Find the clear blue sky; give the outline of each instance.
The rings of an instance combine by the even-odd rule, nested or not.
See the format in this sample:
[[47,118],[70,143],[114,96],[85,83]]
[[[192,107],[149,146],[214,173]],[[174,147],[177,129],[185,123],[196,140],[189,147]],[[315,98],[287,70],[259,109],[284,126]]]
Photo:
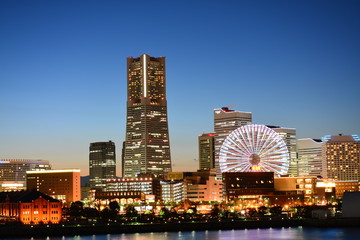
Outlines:
[[73,1],[1,0],[0,8],[0,158],[25,158],[50,160],[54,168],[80,168],[83,176],[88,174],[88,148],[90,142],[113,140],[117,146],[118,173],[120,173],[121,144],[125,136],[126,102],[126,57],[147,54],[167,57],[167,91],[170,137],[174,170],[196,170],[198,165],[197,136],[202,133],[213,131],[213,109],[229,105],[236,105],[236,110],[253,112],[253,123],[278,125],[297,129],[298,138],[319,138],[327,134],[360,134],[360,1],[290,1],[250,1],[228,0],[170,1]]

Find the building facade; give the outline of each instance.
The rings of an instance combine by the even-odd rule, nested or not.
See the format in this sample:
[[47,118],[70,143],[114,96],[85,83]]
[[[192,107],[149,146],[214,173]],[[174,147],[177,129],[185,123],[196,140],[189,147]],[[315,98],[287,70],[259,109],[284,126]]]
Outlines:
[[234,130],[242,126],[248,125],[252,124],[252,112],[240,112],[235,110],[231,110],[227,107],[222,107],[224,108],[214,110],[214,129],[215,133],[214,137],[215,159],[215,167],[217,171],[217,178],[220,180],[222,176],[219,165],[219,153],[223,142],[230,133]]
[[157,200],[161,199],[161,191],[160,180],[156,178],[152,177],[150,177],[144,176],[146,177],[128,178],[120,178],[116,180],[108,180],[106,184],[106,192],[141,192],[145,194],[146,195],[154,195],[155,199]]
[[274,172],[224,172],[223,175],[225,201],[229,201],[231,200],[248,198],[259,199],[263,197],[261,196],[266,196],[273,192],[274,192]]
[[26,190],[26,171],[37,170],[47,170],[51,169],[51,164],[50,166],[49,161],[41,160],[17,159],[0,159],[0,191]]
[[98,142],[90,143],[89,156],[89,172],[90,174],[89,185],[91,189],[103,189],[106,185],[107,179],[116,179],[116,160],[115,147],[115,143],[111,141],[107,142]]
[[214,152],[215,154],[214,145],[214,133],[205,133],[207,134],[203,134],[198,137],[199,151],[199,170],[209,170],[215,168],[215,159]]
[[0,192],[0,217],[6,221],[13,221],[20,222],[24,224],[37,224],[42,223],[46,224],[50,223],[54,223],[56,224],[60,222],[62,218],[62,204],[61,202],[46,195],[40,192],[34,190],[32,191]]
[[279,134],[283,139],[285,142],[289,152],[290,163],[288,173],[291,176],[297,176],[299,175],[298,171],[297,156],[297,146],[296,133],[296,129],[294,128],[286,128],[278,126],[268,126],[270,125],[266,126],[270,128]]
[[358,135],[346,136],[340,135],[338,136],[334,136],[324,137],[325,142],[323,145],[323,160],[327,166],[327,176],[323,177],[336,180],[360,180],[360,143]]
[[41,192],[70,206],[70,202],[80,201],[81,197],[81,189],[80,174],[80,170],[76,169],[69,169],[65,170],[55,170],[33,171],[27,171],[27,190],[36,190]]
[[124,158],[124,164],[123,177],[135,177],[141,173],[152,174],[157,177],[162,176],[166,173],[171,171],[171,162],[168,124],[166,90],[166,74],[165,57],[157,58],[144,54],[137,58],[128,57],[127,62],[127,116]]
[[326,164],[323,160],[322,153],[323,142],[319,139],[304,138],[306,139],[298,139],[298,172],[299,176],[310,176],[315,177],[322,176],[326,176]]
[[161,190],[161,197],[163,201],[168,202],[179,202],[183,201],[187,199],[187,193],[186,182],[182,180],[173,181],[169,180],[162,180],[161,182],[160,180]]
[[280,192],[289,191],[296,191],[298,195],[299,194],[303,194],[306,202],[312,202],[312,200],[316,193],[316,185],[317,181],[316,177],[280,177],[274,179],[274,183],[275,191],[282,191]]

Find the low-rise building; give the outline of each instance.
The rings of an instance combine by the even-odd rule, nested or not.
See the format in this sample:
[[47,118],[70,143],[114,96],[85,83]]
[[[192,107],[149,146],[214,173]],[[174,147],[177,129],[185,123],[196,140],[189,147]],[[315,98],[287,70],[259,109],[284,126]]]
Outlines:
[[127,178],[111,179],[107,180],[106,185],[105,191],[103,192],[135,192],[139,191],[145,194],[146,195],[154,195],[157,201],[161,199],[161,193],[160,180],[151,176],[142,176],[138,175],[140,176],[136,178]]
[[296,191],[298,195],[299,194],[303,194],[305,198],[305,202],[311,202],[315,194],[317,178],[315,177],[307,177],[303,176],[305,177],[279,177],[274,179],[274,183],[275,191]]
[[274,192],[274,172],[227,172],[223,174],[223,180],[225,200],[228,201],[237,199],[250,198],[259,199],[263,196],[267,196]]
[[163,201],[168,202],[179,202],[183,201],[188,198],[187,197],[187,186],[185,181],[179,180],[175,181],[169,180],[162,180],[164,181],[160,181],[161,189],[161,197]]
[[0,192],[0,214],[1,218],[10,221],[15,221],[20,222],[24,224],[55,223],[60,223],[62,216],[62,203],[59,201],[47,195],[42,193],[35,190],[30,191],[4,192]]

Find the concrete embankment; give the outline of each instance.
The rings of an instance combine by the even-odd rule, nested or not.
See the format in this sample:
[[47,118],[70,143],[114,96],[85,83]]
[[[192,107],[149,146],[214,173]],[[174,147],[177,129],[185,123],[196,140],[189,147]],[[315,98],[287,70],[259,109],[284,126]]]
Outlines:
[[302,221],[298,220],[254,221],[233,221],[196,222],[177,223],[135,224],[122,224],[117,223],[109,224],[81,225],[37,225],[33,226],[25,225],[4,225],[0,226],[0,238],[11,237],[35,237],[58,236],[91,235],[96,234],[112,234],[131,233],[154,232],[191,231],[218,230],[244,229],[261,228],[267,228],[294,227],[302,225]]

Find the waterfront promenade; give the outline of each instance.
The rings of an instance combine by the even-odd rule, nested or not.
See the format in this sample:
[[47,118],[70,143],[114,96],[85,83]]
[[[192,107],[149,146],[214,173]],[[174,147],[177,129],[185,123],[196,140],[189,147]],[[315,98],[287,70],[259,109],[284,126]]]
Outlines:
[[157,232],[192,231],[215,230],[221,230],[265,228],[295,227],[303,225],[303,221],[299,220],[291,220],[287,219],[285,220],[258,220],[260,221],[230,220],[213,221],[203,222],[183,222],[153,223],[130,223],[132,224],[116,223],[78,224],[66,225],[59,224],[47,225],[0,225],[0,235],[2,238],[17,237],[35,237],[58,236],[88,235],[99,234],[139,233],[150,232]]

